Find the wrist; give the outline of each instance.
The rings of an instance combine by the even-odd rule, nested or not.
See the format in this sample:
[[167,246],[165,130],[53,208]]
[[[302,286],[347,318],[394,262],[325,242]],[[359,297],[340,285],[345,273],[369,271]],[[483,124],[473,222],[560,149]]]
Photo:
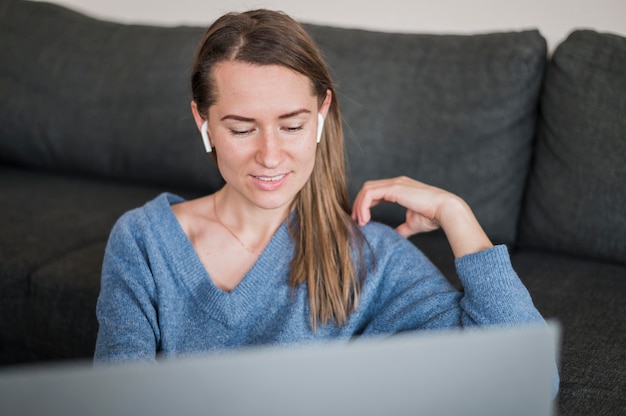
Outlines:
[[458,258],[493,247],[492,243],[480,225],[469,205],[462,199],[456,195],[445,203],[440,210],[438,220],[441,227],[446,235],[455,257]]
[[440,226],[445,230],[445,228],[454,226],[456,224],[461,221],[470,220],[475,217],[470,207],[463,199],[456,195],[450,193],[445,196],[445,200],[441,203],[436,215],[435,219]]

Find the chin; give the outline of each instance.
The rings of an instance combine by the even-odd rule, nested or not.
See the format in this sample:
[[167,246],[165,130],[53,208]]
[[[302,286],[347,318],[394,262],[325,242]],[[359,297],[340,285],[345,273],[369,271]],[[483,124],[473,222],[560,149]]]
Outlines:
[[290,208],[291,204],[295,198],[295,196],[289,196],[281,197],[277,195],[271,196],[264,195],[260,197],[250,199],[254,204],[260,208],[268,210],[276,210],[283,209],[287,210]]

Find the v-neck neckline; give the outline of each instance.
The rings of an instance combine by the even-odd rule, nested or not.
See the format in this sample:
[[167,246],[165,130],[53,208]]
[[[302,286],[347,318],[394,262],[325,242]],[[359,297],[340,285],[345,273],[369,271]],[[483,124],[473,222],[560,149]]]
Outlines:
[[177,280],[181,282],[199,307],[216,319],[227,325],[235,325],[245,318],[249,310],[254,308],[254,303],[259,292],[264,292],[267,286],[276,283],[276,279],[285,279],[284,284],[288,284],[285,277],[278,273],[270,273],[279,269],[277,265],[281,262],[289,262],[292,256],[293,248],[286,221],[282,223],[252,266],[238,284],[229,292],[221,289],[214,283],[210,275],[174,213],[171,206],[177,203],[184,202],[184,199],[172,194],[164,194],[164,211],[159,216],[159,220],[155,222],[158,228],[165,228],[170,232],[157,232],[159,236],[167,236],[171,240],[159,245],[170,249],[164,255],[168,257],[171,270]]

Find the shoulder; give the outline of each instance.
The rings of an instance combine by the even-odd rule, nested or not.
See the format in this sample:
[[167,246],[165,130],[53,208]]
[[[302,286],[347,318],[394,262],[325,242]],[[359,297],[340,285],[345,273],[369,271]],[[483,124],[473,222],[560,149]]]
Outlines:
[[110,237],[111,240],[135,238],[146,233],[155,225],[166,226],[172,222],[167,219],[174,219],[174,217],[171,206],[184,201],[184,199],[176,195],[168,193],[163,193],[141,206],[130,210],[126,212],[117,220],[112,229]]
[[398,305],[407,300],[423,299],[425,294],[454,292],[452,287],[436,267],[420,249],[394,229],[381,223],[371,222],[360,228],[366,240],[365,250],[367,262],[367,273],[364,286],[364,295],[366,299],[371,295],[375,303],[379,305],[387,300]]
[[360,228],[360,229],[368,243],[373,249],[388,247],[396,247],[398,246],[410,248],[416,248],[413,244],[405,238],[399,234],[396,230],[385,224],[373,221],[371,221],[366,225]]
[[131,224],[141,222],[150,217],[159,216],[172,211],[172,205],[181,203],[185,201],[184,199],[176,195],[168,193],[161,193],[160,195],[140,206],[127,211],[118,219],[116,225],[121,224]]
[[424,254],[411,242],[398,233],[397,231],[388,225],[373,221],[360,228],[364,236],[369,250],[374,255],[376,263],[380,264],[392,260],[395,262],[416,261],[421,262],[429,262]]

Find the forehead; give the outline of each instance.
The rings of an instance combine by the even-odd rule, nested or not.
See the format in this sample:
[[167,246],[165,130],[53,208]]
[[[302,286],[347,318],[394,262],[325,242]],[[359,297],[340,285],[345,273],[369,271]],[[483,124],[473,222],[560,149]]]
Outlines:
[[312,83],[308,77],[286,67],[278,65],[260,65],[231,61],[226,61],[217,65],[213,71],[213,77],[216,89],[216,107],[233,107],[242,111],[255,111],[261,109],[290,109],[294,107],[308,107],[316,104],[317,100],[314,94]]

